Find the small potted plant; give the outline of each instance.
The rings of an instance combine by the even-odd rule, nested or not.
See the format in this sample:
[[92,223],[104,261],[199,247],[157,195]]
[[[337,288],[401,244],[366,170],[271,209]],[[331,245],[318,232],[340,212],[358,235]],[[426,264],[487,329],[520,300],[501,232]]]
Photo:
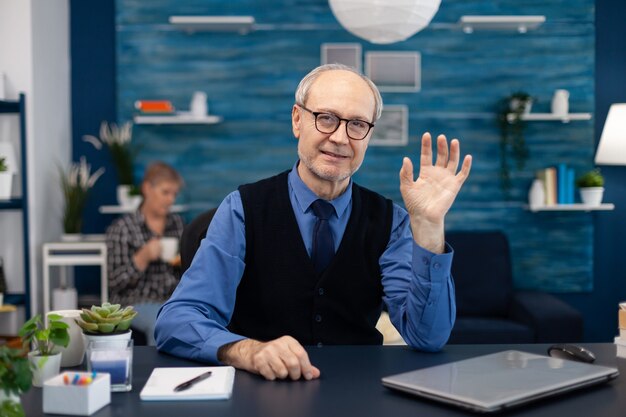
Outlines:
[[83,210],[86,204],[89,192],[99,178],[104,172],[103,166],[91,175],[91,166],[87,163],[85,158],[81,157],[79,163],[72,163],[67,173],[60,170],[60,180],[65,202],[63,214],[63,227],[65,240],[72,240],[73,235],[78,237],[81,231]]
[[25,416],[21,403],[19,395],[28,391],[31,387],[32,375],[31,367],[24,350],[16,349],[6,345],[1,345],[0,350],[0,415],[10,417],[21,417]]
[[119,126],[116,124],[103,121],[100,127],[99,138],[92,135],[87,135],[83,136],[84,140],[94,145],[99,151],[104,143],[110,152],[118,179],[117,198],[120,206],[127,207],[131,207],[137,201],[132,199],[130,192],[134,184],[133,176],[134,162],[138,150],[131,145],[132,133],[132,122],[127,122]]
[[69,325],[62,321],[62,316],[55,314],[47,314],[48,324],[47,328],[44,324],[40,315],[36,315],[26,322],[20,330],[18,334],[22,339],[25,348],[32,347],[32,350],[28,354],[28,358],[33,368],[33,377],[32,382],[34,386],[41,387],[44,381],[59,373],[61,361],[61,352],[58,351],[58,346],[67,347],[70,341],[69,330]]
[[0,156],[0,200],[7,200],[11,198],[12,182],[13,173],[9,171],[9,168],[6,161],[6,157]]
[[130,325],[137,313],[132,306],[122,308],[120,304],[103,303],[101,306],[92,306],[91,309],[83,309],[79,319],[75,319],[76,323],[82,328],[86,347],[91,341],[104,340],[127,340],[131,338],[131,334]]
[[519,91],[510,95],[501,101],[498,113],[498,121],[500,128],[500,151],[501,167],[500,171],[501,187],[507,195],[511,185],[509,161],[509,154],[515,160],[517,169],[522,170],[529,155],[529,151],[524,138],[525,121],[523,119],[522,115],[530,113],[534,98],[525,92]]
[[601,204],[604,190],[603,186],[604,184],[604,179],[599,169],[597,168],[587,172],[576,179],[576,184],[580,191],[581,200],[585,204],[592,206],[597,206]]

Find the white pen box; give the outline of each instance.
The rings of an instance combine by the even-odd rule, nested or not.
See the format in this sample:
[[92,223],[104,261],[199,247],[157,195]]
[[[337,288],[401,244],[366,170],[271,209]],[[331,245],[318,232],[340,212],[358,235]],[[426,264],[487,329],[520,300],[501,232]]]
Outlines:
[[[78,374],[79,378],[92,376],[92,372],[64,372],[44,382],[43,391],[43,413],[71,415],[89,416],[110,403],[111,399],[110,382],[110,374],[106,373],[97,373],[91,383],[83,385],[75,385],[71,383]],[[65,374],[70,383],[66,384]]]

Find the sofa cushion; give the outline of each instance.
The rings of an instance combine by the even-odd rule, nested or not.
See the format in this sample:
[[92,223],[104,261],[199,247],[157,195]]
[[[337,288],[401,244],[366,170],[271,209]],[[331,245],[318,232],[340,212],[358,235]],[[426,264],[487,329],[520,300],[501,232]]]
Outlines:
[[498,231],[457,231],[446,233],[446,240],[454,250],[454,258],[452,264],[452,275],[455,283],[456,293],[457,312],[458,316],[495,316],[504,317],[508,315],[513,292],[512,271],[508,241],[505,235]]

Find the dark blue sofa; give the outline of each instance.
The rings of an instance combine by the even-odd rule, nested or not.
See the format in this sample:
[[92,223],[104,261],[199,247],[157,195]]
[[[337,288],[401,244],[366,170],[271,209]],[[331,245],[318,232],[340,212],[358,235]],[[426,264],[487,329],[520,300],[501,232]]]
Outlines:
[[522,291],[513,289],[512,269],[508,239],[501,231],[453,231],[446,233],[446,239],[455,250],[452,272],[455,283],[457,306],[457,319],[449,341],[454,344],[465,343],[479,344],[483,343],[535,343],[580,342],[583,338],[583,319],[579,312],[554,296],[549,294],[535,291]]

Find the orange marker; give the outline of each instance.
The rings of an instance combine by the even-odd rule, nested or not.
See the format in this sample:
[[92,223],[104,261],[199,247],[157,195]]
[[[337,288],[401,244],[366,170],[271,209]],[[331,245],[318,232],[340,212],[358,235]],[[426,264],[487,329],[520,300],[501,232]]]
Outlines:
[[69,382],[69,377],[67,373],[66,372],[63,376],[63,380],[65,385],[69,385],[70,381]]

